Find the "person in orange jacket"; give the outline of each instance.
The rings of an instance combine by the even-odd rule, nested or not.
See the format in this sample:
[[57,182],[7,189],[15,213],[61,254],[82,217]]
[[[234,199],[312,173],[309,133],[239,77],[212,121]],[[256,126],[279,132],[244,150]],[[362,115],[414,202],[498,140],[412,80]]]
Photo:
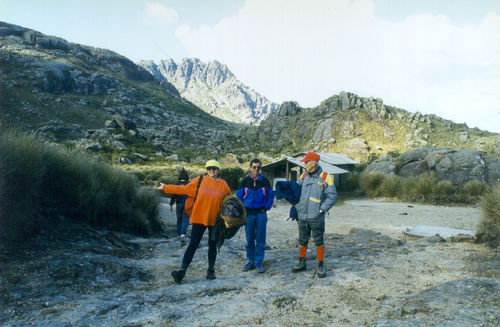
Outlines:
[[[192,226],[190,242],[185,252],[180,269],[172,271],[171,275],[174,279],[175,283],[180,284],[185,276],[187,270],[199,245],[207,226],[209,231],[208,250],[208,268],[206,278],[210,280],[215,279],[215,273],[214,269],[217,252],[217,234],[215,228],[216,219],[219,213],[222,200],[225,196],[230,194],[230,189],[227,183],[219,177],[220,164],[215,160],[208,160],[205,165],[207,172],[204,176],[194,178],[191,182],[186,185],[167,185],[162,183],[153,189],[161,190],[167,194],[173,194],[186,195],[194,200],[190,217],[190,222]],[[202,178],[201,184],[198,183],[200,178]]]

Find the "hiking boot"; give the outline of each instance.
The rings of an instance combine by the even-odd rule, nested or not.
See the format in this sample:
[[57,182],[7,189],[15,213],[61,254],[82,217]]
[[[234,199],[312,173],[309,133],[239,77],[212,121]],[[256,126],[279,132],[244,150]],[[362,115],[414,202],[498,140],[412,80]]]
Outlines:
[[318,262],[316,270],[319,278],[324,278],[326,275],[326,271],[324,266],[324,262],[323,261],[319,261],[321,262]]
[[186,243],[186,237],[183,233],[181,236],[180,234],[180,246],[183,247]]
[[249,261],[249,262],[246,263],[242,270],[243,271],[247,271],[255,269],[255,265],[254,263]]
[[255,266],[258,273],[264,273],[265,271],[265,270],[261,263],[256,263],[256,265]]
[[306,258],[303,258],[301,257],[296,265],[292,268],[292,272],[296,273],[297,272],[305,271],[306,269]]
[[186,273],[186,270],[182,269],[178,270],[175,270],[171,272],[171,276],[173,277],[176,284],[181,284],[182,281]]
[[207,271],[207,274],[206,279],[211,280],[212,280],[216,279],[215,274],[215,273],[214,269],[210,269],[210,267]]

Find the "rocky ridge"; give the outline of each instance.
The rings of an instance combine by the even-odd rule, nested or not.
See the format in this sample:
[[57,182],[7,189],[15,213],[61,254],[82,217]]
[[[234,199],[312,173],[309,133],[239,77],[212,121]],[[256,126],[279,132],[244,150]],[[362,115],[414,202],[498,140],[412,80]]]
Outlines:
[[[111,51],[77,44],[22,27],[0,22],[0,88],[1,98],[0,124],[27,131],[34,131],[43,138],[57,142],[71,142],[84,148],[101,150],[110,149],[123,157],[128,157],[140,147],[150,156],[179,152],[184,157],[210,149],[213,154],[223,150],[226,135],[231,135],[233,128],[231,124],[209,115],[181,97],[175,87],[163,80],[157,79],[144,69],[126,58]],[[116,122],[131,122],[125,125],[116,124]]]
[[152,61],[142,61],[138,64],[149,71],[152,75],[168,82],[175,86],[182,96],[207,112],[217,117],[234,122],[253,125],[259,123],[280,106],[270,101],[238,80],[226,65],[222,64],[215,60],[205,63],[196,58],[184,58],[179,64],[175,63],[172,59],[162,60],[157,64]]
[[[295,102],[285,102],[260,125],[254,135],[254,142],[259,143],[261,147],[277,151],[281,149],[311,150],[340,153],[361,161],[365,161],[374,156],[378,157],[393,152],[401,153],[417,147],[454,148],[482,151],[499,156],[500,152],[500,135],[475,128],[469,128],[464,124],[458,124],[433,115],[425,115],[418,112],[410,113],[402,109],[384,104],[382,99],[370,97],[364,98],[352,93],[341,92],[322,102],[319,106],[311,108],[302,108]],[[261,139],[260,135],[269,135]]]

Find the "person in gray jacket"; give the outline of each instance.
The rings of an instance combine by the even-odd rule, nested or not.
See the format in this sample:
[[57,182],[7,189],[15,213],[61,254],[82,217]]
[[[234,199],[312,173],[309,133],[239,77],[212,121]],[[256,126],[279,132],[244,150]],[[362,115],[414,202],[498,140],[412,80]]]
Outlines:
[[325,172],[318,163],[320,159],[320,155],[313,152],[308,152],[300,162],[305,162],[306,172],[303,173],[297,182],[301,187],[301,193],[300,200],[296,207],[298,214],[298,221],[299,262],[292,269],[293,272],[300,272],[306,270],[306,255],[308,244],[311,234],[316,246],[317,259],[318,261],[316,270],[319,278],[324,278],[326,274],[324,263],[324,253],[325,249],[324,244],[325,218],[325,214],[334,204],[337,200],[337,194],[332,176]]

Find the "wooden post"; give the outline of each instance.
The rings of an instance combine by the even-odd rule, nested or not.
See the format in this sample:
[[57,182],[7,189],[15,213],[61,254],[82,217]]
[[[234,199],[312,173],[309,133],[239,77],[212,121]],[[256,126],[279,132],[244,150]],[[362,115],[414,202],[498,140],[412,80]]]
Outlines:
[[288,176],[290,176],[289,169],[289,163],[287,159],[286,161],[286,180],[289,181],[290,181],[290,177]]

